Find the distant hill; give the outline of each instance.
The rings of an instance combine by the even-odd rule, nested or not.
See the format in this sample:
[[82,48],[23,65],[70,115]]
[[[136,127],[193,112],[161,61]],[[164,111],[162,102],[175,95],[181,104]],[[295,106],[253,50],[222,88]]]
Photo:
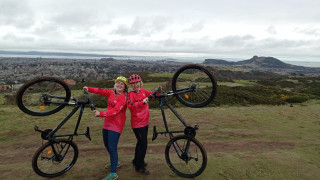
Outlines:
[[297,66],[289,64],[283,62],[278,59],[271,57],[263,57],[253,56],[251,59],[234,62],[218,59],[205,59],[205,62],[204,60],[203,64],[212,65],[222,65],[231,66],[229,65],[236,66],[243,66],[257,68],[274,68],[287,69],[298,68],[302,68],[302,66]]
[[207,59],[202,63],[206,65],[219,66],[226,66],[239,67],[249,69],[259,70],[273,72],[283,74],[295,74],[313,76],[319,76],[320,72],[320,68],[316,67],[310,67],[298,66],[282,62],[282,61],[273,57],[263,57],[253,56],[251,59],[234,62],[220,59]]
[[75,56],[82,57],[80,56],[91,57],[119,57],[116,55],[108,55],[96,54],[92,54],[74,53],[56,52],[48,52],[30,51],[23,52],[21,51],[1,51],[0,49],[0,54],[13,55],[30,55],[47,56]]

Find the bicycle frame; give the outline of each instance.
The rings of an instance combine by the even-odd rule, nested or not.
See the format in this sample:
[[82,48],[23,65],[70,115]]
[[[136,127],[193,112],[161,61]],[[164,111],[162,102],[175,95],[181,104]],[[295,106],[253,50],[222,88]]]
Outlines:
[[[187,135],[191,135],[191,137],[195,137],[195,130],[199,129],[198,128],[198,124],[197,126],[196,124],[194,128],[189,126],[187,123],[175,109],[167,99],[167,97],[171,95],[183,93],[193,91],[195,87],[193,84],[190,88],[181,89],[176,92],[170,91],[167,93],[166,94],[156,95],[155,98],[158,98],[164,123],[166,131],[161,132],[157,132],[156,127],[155,125],[153,128],[153,134],[152,141],[156,139],[158,134],[169,134],[170,139],[174,138],[173,133],[184,133]],[[184,130],[176,131],[169,131],[169,130],[166,117],[165,114],[163,103],[169,107],[169,108],[185,127],[185,129]],[[191,130],[192,132],[189,131]]]
[[[50,141],[54,141],[56,137],[69,137],[68,140],[73,140],[73,136],[84,135],[90,140],[91,140],[90,134],[89,127],[87,127],[87,131],[84,133],[79,133],[77,132],[79,127],[83,112],[86,104],[90,104],[90,100],[89,99],[86,101],[79,101],[75,98],[71,98],[74,102],[75,103],[65,102],[59,102],[49,101],[47,98],[45,102],[47,104],[58,104],[75,105],[75,106],[69,114],[50,132],[45,132],[48,134],[44,135],[44,139],[46,139]],[[56,135],[56,132],[73,116],[80,108],[80,113],[73,133],[71,134],[64,134]],[[60,99],[62,97],[47,95],[43,95],[43,96],[52,98],[56,98]],[[35,124],[34,130],[42,133],[46,133],[43,131],[39,130],[37,126]]]

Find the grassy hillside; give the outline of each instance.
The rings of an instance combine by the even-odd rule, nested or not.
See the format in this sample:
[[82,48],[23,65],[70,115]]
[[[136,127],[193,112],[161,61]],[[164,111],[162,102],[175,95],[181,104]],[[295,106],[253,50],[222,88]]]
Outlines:
[[[320,100],[315,100],[295,105],[291,107],[287,105],[273,106],[268,105],[242,106],[225,106],[194,109],[185,107],[177,109],[190,125],[198,124],[200,128],[197,133],[197,138],[204,146],[208,155],[208,165],[205,171],[197,179],[203,180],[212,179],[300,179],[320,179],[320,173],[320,137],[319,133],[320,123]],[[41,129],[54,128],[71,109],[67,108],[56,114],[46,117],[34,117],[24,114],[13,105],[6,105],[0,104],[0,179],[42,179],[33,172],[31,166],[31,160],[34,153],[42,143],[39,133],[34,132],[33,127],[36,123]],[[156,125],[159,131],[164,129],[160,111],[153,108],[150,112],[149,145],[146,159],[151,174],[145,177],[135,172],[131,163],[135,145],[135,137],[130,127],[130,114],[127,110],[128,118],[119,142],[119,158],[123,166],[118,169],[119,179],[181,179],[169,169],[165,162],[164,151],[168,138],[162,135],[152,142],[152,126]],[[93,113],[88,109],[86,109],[78,132],[84,132],[86,127],[90,126],[91,130],[92,142],[84,137],[74,137],[80,152],[78,161],[73,168],[58,179],[101,179],[106,176],[107,172],[104,168],[105,163],[109,162],[107,158],[107,153],[102,143],[101,130],[103,119],[93,117]],[[178,119],[166,110],[170,129],[180,130],[182,126]],[[77,118],[73,117],[60,131],[67,133],[72,132]]]
[[[320,179],[320,137],[319,133],[320,125],[320,104],[319,95],[320,82],[319,78],[301,78],[250,80],[238,80],[218,81],[218,93],[215,99],[208,107],[195,109],[182,106],[173,96],[169,98],[181,115],[191,125],[198,124],[200,128],[197,132],[196,138],[204,145],[208,155],[208,165],[205,171],[197,179],[203,180],[212,179],[286,179],[290,180],[311,179]],[[34,153],[43,143],[39,134],[33,130],[34,125],[38,125],[40,129],[54,128],[70,111],[72,107],[67,107],[57,114],[45,117],[35,117],[24,114],[14,105],[14,97],[8,92],[1,92],[0,99],[0,179],[42,179],[33,172],[31,165],[31,160]],[[135,172],[131,162],[136,141],[130,125],[130,113],[127,109],[127,121],[119,142],[119,157],[122,167],[118,169],[119,179],[182,179],[172,172],[166,164],[164,152],[168,138],[160,134],[155,141],[151,141],[153,125],[157,126],[158,131],[164,130],[160,109],[152,108],[150,112],[149,143],[146,159],[151,175],[143,176]],[[107,154],[102,142],[101,131],[103,119],[93,117],[93,113],[86,108],[78,133],[85,132],[87,125],[91,130],[92,142],[82,136],[74,137],[80,152],[78,160],[74,167],[58,179],[101,179],[107,175],[104,165],[109,162]],[[166,89],[170,89],[169,83],[172,74],[141,74],[145,80],[144,88],[151,90],[160,85]],[[83,85],[107,88],[111,88],[114,82],[110,80],[79,83],[71,88],[73,97],[81,97]],[[183,130],[182,124],[172,113],[166,110],[169,127],[173,130]],[[58,133],[72,133],[78,117],[74,116],[62,128]],[[106,99],[98,96],[92,96],[100,111],[106,110],[105,103]],[[158,107],[157,101],[151,100],[150,107]],[[292,102],[294,107],[289,107]]]

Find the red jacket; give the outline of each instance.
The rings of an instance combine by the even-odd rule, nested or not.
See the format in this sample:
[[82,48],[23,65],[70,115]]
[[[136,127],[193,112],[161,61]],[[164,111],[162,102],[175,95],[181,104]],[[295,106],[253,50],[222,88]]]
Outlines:
[[125,124],[126,118],[126,108],[127,110],[126,101],[126,97],[125,93],[115,95],[115,90],[113,89],[102,89],[98,88],[88,87],[88,91],[92,93],[98,94],[102,96],[108,97],[107,106],[107,111],[101,112],[100,113],[99,117],[103,117],[105,118],[103,126],[104,130],[105,129],[111,130],[116,132],[121,133]]
[[147,126],[149,123],[149,108],[148,103],[146,104],[143,103],[143,99],[144,99],[149,96],[152,92],[153,91],[148,91],[142,88],[140,88],[140,92],[138,93],[134,91],[130,91],[128,94],[127,104],[129,109],[130,109],[131,115],[131,127],[134,128],[138,128]]

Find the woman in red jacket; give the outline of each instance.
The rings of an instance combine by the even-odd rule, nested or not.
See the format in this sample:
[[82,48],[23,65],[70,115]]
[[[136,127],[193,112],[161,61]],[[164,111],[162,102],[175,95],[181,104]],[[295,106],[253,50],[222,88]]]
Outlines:
[[133,90],[128,93],[127,104],[130,110],[131,114],[131,126],[135,134],[137,141],[135,151],[135,155],[133,161],[132,161],[135,167],[136,171],[137,171],[143,174],[149,174],[149,171],[145,168],[147,164],[144,161],[146,153],[147,147],[147,139],[149,120],[149,114],[148,97],[153,91],[148,91],[142,88],[141,87],[143,83],[141,78],[138,74],[134,74],[129,77],[129,82]]
[[124,76],[119,76],[115,81],[114,89],[103,89],[85,86],[84,89],[88,89],[88,92],[94,93],[103,96],[108,97],[107,107],[107,111],[103,112],[100,112],[96,110],[94,112],[96,117],[104,118],[104,122],[102,131],[104,144],[108,151],[110,156],[110,164],[105,166],[110,168],[110,174],[104,179],[108,180],[115,179],[119,176],[116,173],[117,165],[119,168],[118,158],[117,147],[119,139],[125,123],[126,117],[126,111],[127,107],[126,104],[127,84],[127,80]]

